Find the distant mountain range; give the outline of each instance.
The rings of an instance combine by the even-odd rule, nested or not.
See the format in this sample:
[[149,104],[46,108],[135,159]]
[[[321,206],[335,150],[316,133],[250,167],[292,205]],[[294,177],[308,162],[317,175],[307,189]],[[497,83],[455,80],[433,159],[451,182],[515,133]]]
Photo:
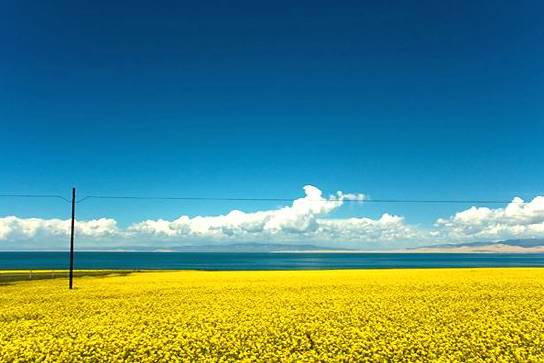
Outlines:
[[493,242],[474,242],[453,244],[455,243],[435,245],[413,248],[406,249],[407,252],[493,252],[516,253],[544,253],[544,239],[511,239],[513,240],[508,240]]
[[350,249],[333,247],[323,247],[310,244],[290,244],[268,243],[233,243],[235,244],[218,245],[183,246],[167,249],[157,250],[163,252],[255,252],[253,253],[262,252],[286,252],[331,251],[350,251]]
[[[470,253],[474,252],[515,253],[544,253],[544,239],[514,239],[494,242],[484,242],[452,243],[410,248],[404,250],[388,251],[381,252],[409,252],[413,253],[424,252],[463,252]],[[336,252],[364,252],[366,251],[347,248],[317,246],[310,244],[291,244],[269,243],[235,243],[224,245],[212,245],[188,246],[176,247],[171,249],[159,250],[166,252],[252,252],[256,253],[277,252]]]

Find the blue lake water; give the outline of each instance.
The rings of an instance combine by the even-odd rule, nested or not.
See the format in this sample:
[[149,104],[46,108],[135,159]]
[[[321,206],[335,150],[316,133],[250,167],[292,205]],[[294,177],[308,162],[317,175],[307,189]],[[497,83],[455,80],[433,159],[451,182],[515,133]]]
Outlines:
[[[384,268],[434,268],[457,267],[517,267],[544,266],[544,254],[503,254],[483,253],[479,254],[463,253],[448,254],[426,253],[207,253],[189,252],[177,253],[135,252],[77,252],[75,256],[75,268],[80,269],[133,269],[137,270],[152,269],[175,270],[179,269],[208,270],[284,270],[329,269]],[[0,269],[65,269],[68,265],[68,254],[63,252],[0,252]]]

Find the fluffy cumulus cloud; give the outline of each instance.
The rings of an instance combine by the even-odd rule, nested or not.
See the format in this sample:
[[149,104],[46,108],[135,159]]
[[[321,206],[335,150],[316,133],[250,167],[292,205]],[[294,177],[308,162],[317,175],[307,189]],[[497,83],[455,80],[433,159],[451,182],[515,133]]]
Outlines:
[[[0,217],[0,250],[6,249],[35,248],[48,248],[65,247],[64,242],[70,232],[71,224],[71,220],[30,218],[20,218],[13,216]],[[117,223],[114,219],[104,218],[85,221],[77,221],[76,226],[76,232],[78,236],[88,240],[98,240],[109,238],[118,237],[121,231],[117,227]]]
[[406,224],[403,217],[396,216],[385,213],[379,219],[363,218],[331,219],[319,219],[319,234],[323,236],[325,240],[338,240],[348,242],[381,242],[390,244],[393,243],[416,241],[424,238],[424,234],[422,230]]
[[[291,205],[274,209],[251,212],[235,210],[223,215],[209,216],[182,216],[173,220],[156,219],[137,222],[125,228],[120,228],[114,219],[104,218],[77,222],[76,231],[80,248],[97,249],[114,249],[136,247],[140,249],[157,249],[188,245],[236,242],[312,243],[317,245],[357,247],[383,249],[446,242],[462,242],[470,240],[497,240],[511,238],[544,237],[544,197],[537,197],[527,203],[517,197],[504,208],[473,207],[457,213],[451,217],[438,219],[434,225],[428,228],[408,224],[403,217],[386,213],[375,219],[366,217],[348,218],[333,218],[331,214],[344,205],[347,201],[364,203],[366,195],[340,192],[326,197],[317,187],[306,185],[304,189],[305,196],[295,200]],[[70,221],[58,219],[20,218],[13,216],[0,217],[0,250],[11,249],[49,249],[64,248],[70,229]]]
[[446,219],[438,219],[436,223],[437,234],[444,235],[453,240],[498,240],[512,238],[525,238],[544,237],[544,196],[539,196],[527,203],[519,197],[514,198],[505,208],[499,208],[493,209],[485,207],[474,207],[457,213],[451,217]]
[[264,240],[287,241],[308,238],[319,239],[327,221],[324,217],[341,206],[346,200],[363,202],[365,196],[361,194],[345,194],[341,192],[325,198],[320,190],[313,186],[308,185],[304,187],[305,197],[297,199],[289,206],[277,209],[248,213],[238,210],[234,210],[225,215],[213,216],[198,216],[194,217],[184,216],[172,221],[160,220],[149,220],[138,223],[128,228],[127,233],[165,239],[179,238],[184,239],[230,240],[243,241],[250,240],[255,241]]

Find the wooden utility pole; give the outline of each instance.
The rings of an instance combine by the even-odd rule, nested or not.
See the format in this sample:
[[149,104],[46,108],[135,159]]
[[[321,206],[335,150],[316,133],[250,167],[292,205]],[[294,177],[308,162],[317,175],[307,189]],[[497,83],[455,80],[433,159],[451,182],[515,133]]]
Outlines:
[[74,239],[75,217],[75,213],[76,193],[76,187],[72,188],[72,210],[71,225],[70,248],[70,256],[69,279],[69,289],[73,289],[73,278],[74,256]]

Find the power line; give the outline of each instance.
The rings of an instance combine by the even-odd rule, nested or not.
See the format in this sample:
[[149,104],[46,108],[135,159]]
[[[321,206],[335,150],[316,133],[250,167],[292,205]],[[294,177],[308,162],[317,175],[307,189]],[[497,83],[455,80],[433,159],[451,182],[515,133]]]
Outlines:
[[60,195],[44,194],[0,194],[0,197],[13,198],[49,198],[60,199],[67,202],[71,202],[68,199]]
[[442,203],[449,204],[498,204],[519,203],[521,204],[526,202],[509,201],[495,200],[407,200],[385,199],[370,199],[366,200],[363,200],[363,202],[378,203],[414,203],[431,204],[435,203],[438,204]]
[[175,200],[198,201],[282,201],[289,202],[295,200],[299,198],[258,198],[216,197],[200,197],[184,196],[180,197],[158,196],[123,196],[101,195],[102,196],[94,195],[89,195],[84,197],[77,201],[79,203],[89,199],[124,199],[147,200]]
[[[303,198],[267,198],[245,197],[208,197],[186,196],[141,196],[119,195],[87,195],[75,202],[80,203],[92,199],[129,200],[169,200],[192,201],[223,201],[254,202],[293,202]],[[521,204],[526,203],[521,201],[501,200],[496,200],[452,199],[446,200],[438,199],[434,200],[430,199],[365,199],[361,200],[355,199],[304,199],[309,202],[332,202],[337,201],[347,203],[402,204],[502,204],[517,203]],[[47,198],[60,199],[70,204],[70,200],[60,195],[48,194],[21,194],[3,193],[0,197],[15,198]]]
[[[113,199],[136,200],[172,200],[195,201],[244,201],[267,202],[293,202],[302,198],[254,198],[232,197],[217,197],[171,196],[132,196],[110,195],[87,195],[76,202],[79,203],[91,199]],[[397,199],[365,199],[361,200],[355,199],[319,199],[313,200],[309,199],[305,199],[306,201],[315,202],[339,201],[349,203],[399,203],[422,204],[472,204],[497,204],[520,203],[525,203],[523,202],[496,200],[441,200]]]

